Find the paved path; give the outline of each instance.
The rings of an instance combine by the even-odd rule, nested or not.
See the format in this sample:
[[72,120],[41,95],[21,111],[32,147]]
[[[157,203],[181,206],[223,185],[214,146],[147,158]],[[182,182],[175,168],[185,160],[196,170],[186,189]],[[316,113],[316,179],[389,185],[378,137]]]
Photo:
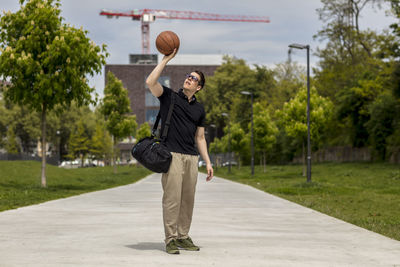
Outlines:
[[225,267],[238,266],[250,267],[265,266],[400,266],[400,242],[393,240],[249,187],[218,178],[206,184],[204,174],[200,174],[198,185],[191,236],[202,249],[198,252],[181,251],[181,255],[169,255],[164,252],[161,199],[160,175],[154,174],[134,184],[103,191],[100,191],[0,213],[0,266],[147,266],[221,266]]

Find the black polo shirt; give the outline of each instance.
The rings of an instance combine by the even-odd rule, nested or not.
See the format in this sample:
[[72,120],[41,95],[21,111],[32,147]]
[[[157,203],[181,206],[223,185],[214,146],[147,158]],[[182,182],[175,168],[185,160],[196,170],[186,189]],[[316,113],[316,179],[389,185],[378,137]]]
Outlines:
[[167,87],[163,86],[163,93],[158,99],[160,100],[161,120],[161,133],[163,131],[171,101],[171,93],[175,94],[175,99],[174,108],[166,141],[166,145],[169,150],[170,151],[184,154],[199,155],[195,146],[195,134],[198,127],[204,127],[205,121],[205,114],[204,107],[199,102],[198,103],[194,95],[189,103],[187,96],[183,93],[183,89],[180,89],[178,93]]

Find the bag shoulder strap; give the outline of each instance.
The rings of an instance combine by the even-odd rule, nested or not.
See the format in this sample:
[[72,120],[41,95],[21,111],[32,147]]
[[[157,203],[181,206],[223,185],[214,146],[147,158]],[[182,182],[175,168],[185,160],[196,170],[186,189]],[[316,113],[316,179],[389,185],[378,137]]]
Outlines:
[[[167,119],[165,123],[164,130],[160,138],[163,140],[167,137],[168,132],[171,118],[174,107],[175,97],[175,93],[173,92],[171,92],[171,101],[170,106],[168,112]],[[161,118],[161,110],[159,110],[155,123],[152,130],[152,134],[151,134],[154,139],[155,135],[159,122]]]

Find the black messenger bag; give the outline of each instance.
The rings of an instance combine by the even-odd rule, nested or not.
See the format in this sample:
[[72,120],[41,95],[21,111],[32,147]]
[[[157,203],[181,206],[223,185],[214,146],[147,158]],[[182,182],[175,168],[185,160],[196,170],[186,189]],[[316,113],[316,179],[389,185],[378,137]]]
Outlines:
[[140,163],[145,167],[150,170],[154,172],[160,173],[164,173],[168,172],[171,163],[172,157],[171,153],[167,149],[164,143],[167,137],[171,117],[174,106],[174,92],[171,92],[171,103],[168,112],[167,120],[166,120],[163,132],[160,138],[156,138],[156,132],[161,116],[159,111],[150,137],[146,137],[140,140],[133,147],[131,151],[132,156]]

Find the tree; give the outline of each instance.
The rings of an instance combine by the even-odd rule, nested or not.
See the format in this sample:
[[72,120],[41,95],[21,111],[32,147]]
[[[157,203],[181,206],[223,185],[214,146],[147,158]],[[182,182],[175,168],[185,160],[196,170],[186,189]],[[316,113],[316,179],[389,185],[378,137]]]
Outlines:
[[[400,0],[389,0],[387,1],[391,4],[391,8],[392,12],[397,19],[400,19]],[[390,27],[391,28],[393,33],[397,36],[400,37],[400,26],[398,22],[391,24]],[[398,56],[400,53],[399,49],[400,44],[398,42],[396,49]]]
[[338,118],[344,121],[344,126],[349,134],[351,144],[355,147],[362,147],[366,145],[369,137],[366,125],[370,119],[370,114],[369,107],[371,103],[373,103],[375,98],[383,92],[383,85],[376,81],[372,80],[360,80],[357,87],[355,86],[346,91],[341,91],[338,98],[340,103],[337,106]]
[[369,133],[372,145],[374,149],[378,154],[378,157],[382,160],[384,160],[386,156],[388,137],[392,135],[395,130],[394,126],[395,120],[393,114],[400,111],[400,109],[396,110],[396,101],[391,94],[384,94],[376,98],[376,99],[369,107],[370,120],[366,123],[366,127]]
[[316,87],[322,96],[328,97],[337,104],[336,92],[345,91],[356,85],[359,79],[365,79],[366,70],[377,70],[375,60],[386,58],[386,60],[393,55],[393,49],[395,42],[392,36],[384,33],[380,34],[370,30],[361,30],[360,25],[360,18],[366,6],[376,7],[380,8],[383,0],[350,0],[346,1],[338,0],[322,0],[323,7],[317,10],[321,20],[325,23],[324,27],[313,37],[327,41],[325,48],[321,49],[317,49],[316,55],[322,59],[319,61],[320,69],[316,70]]
[[217,169],[220,165],[221,164],[220,159],[218,156],[219,153],[223,153],[227,152],[227,143],[225,143],[223,142],[227,139],[223,140],[218,138],[214,138],[213,142],[210,143],[209,148],[210,153],[211,153],[215,154],[215,166]]
[[214,138],[213,142],[211,142],[209,147],[210,153],[215,153],[215,154],[219,153],[224,152],[225,147],[222,141],[218,138]]
[[90,131],[84,121],[81,119],[78,123],[76,128],[74,132],[72,132],[69,143],[69,149],[70,157],[73,158],[80,157],[81,161],[81,167],[83,167],[86,156],[89,153],[91,144],[91,138]]
[[[53,116],[52,114],[53,119],[56,114],[59,121],[56,126],[58,128],[52,127],[52,134],[54,134],[53,139],[58,138],[57,142],[59,143],[60,155],[61,159],[69,154],[68,150],[68,146],[70,138],[72,134],[77,127],[77,123],[82,119],[86,122],[84,123],[90,125],[89,129],[95,129],[95,124],[98,119],[97,117],[93,116],[93,113],[88,106],[79,106],[73,101],[69,109],[65,110],[62,106],[57,106],[53,112],[52,110]],[[57,131],[59,132],[57,137]]]
[[[231,146],[231,151],[234,152],[238,160],[239,165],[238,166],[240,170],[241,163],[241,159],[242,159],[241,155],[243,152],[244,154],[246,149],[250,150],[248,140],[246,139],[246,135],[245,131],[241,128],[240,123],[232,123],[230,127],[231,135],[230,143],[231,142],[230,148]],[[228,127],[227,125],[224,129],[224,133],[227,133],[223,136],[222,140],[223,144],[228,144],[229,140],[228,139]]]
[[20,143],[20,147],[22,152],[30,153],[34,152],[30,150],[30,148],[32,143],[37,141],[40,135],[40,120],[36,112],[32,112],[25,108],[9,103],[6,104],[4,100],[0,100],[0,147],[2,143],[2,139],[7,136],[7,131],[11,126],[13,129],[13,134],[18,139]]
[[[114,151],[117,143],[121,139],[125,137],[134,135],[137,126],[136,119],[136,115],[127,115],[131,112],[130,107],[130,103],[127,90],[123,86],[121,81],[115,77],[112,72],[107,72],[107,83],[104,90],[104,97],[101,104],[100,111],[105,118],[106,123],[106,127],[109,132],[113,137]],[[113,158],[114,172],[116,172],[115,157],[115,153],[113,153]]]
[[213,76],[208,79],[206,84],[206,88],[198,93],[199,101],[203,103],[207,114],[207,120],[213,122],[220,128],[226,125],[221,116],[221,113],[226,112],[230,114],[232,121],[240,121],[243,128],[247,127],[247,122],[244,120],[248,118],[247,114],[251,113],[248,104],[243,98],[240,92],[244,90],[254,92],[255,101],[260,98],[266,98],[271,91],[270,89],[274,86],[273,72],[262,66],[255,66],[255,69],[251,69],[244,60],[226,56],[225,55],[223,64],[216,69]]
[[4,147],[5,143],[5,139],[7,135],[7,131],[9,123],[9,112],[5,105],[4,101],[1,98],[0,100],[0,147]]
[[266,153],[271,150],[273,146],[276,142],[276,136],[278,132],[278,129],[275,124],[270,118],[268,110],[263,107],[260,103],[254,103],[254,143],[256,149],[262,152],[263,164],[264,168],[264,172],[266,172]]
[[15,133],[18,137],[21,142],[22,151],[26,153],[32,153],[31,149],[32,143],[36,143],[40,136],[40,118],[38,113],[30,110],[24,107],[16,105],[12,105],[10,109],[10,124],[12,124],[15,130]]
[[[0,59],[0,75],[10,80],[10,84],[4,89],[4,96],[9,100],[22,106],[26,106],[40,113],[41,124],[42,149],[45,153],[46,143],[46,114],[58,104],[67,108],[74,99],[78,105],[86,105],[96,102],[92,100],[91,94],[95,88],[90,88],[85,77],[88,74],[93,75],[100,72],[102,67],[105,63],[105,45],[101,49],[87,38],[87,32],[82,29],[77,29],[62,21],[60,6],[60,0],[31,0],[27,2],[20,0],[21,8],[16,13],[7,12],[0,18],[0,26],[1,30],[0,37],[1,52]],[[42,156],[41,186],[46,188],[46,157]]]
[[92,155],[94,159],[101,160],[111,159],[112,153],[112,146],[113,146],[111,137],[107,131],[105,127],[104,123],[98,122],[96,124],[95,132],[91,139],[89,151],[91,155]]
[[[305,145],[307,138],[307,88],[303,87],[293,99],[285,104],[282,111],[278,111],[278,117],[280,117],[284,126],[286,133],[291,137],[295,139],[302,145],[303,165],[303,176],[305,176]],[[321,139],[321,136],[326,129],[329,120],[331,119],[333,107],[331,101],[318,95],[316,89],[312,86],[310,94],[310,129],[311,141],[314,146],[317,146]]]
[[297,92],[299,88],[306,85],[306,78],[304,74],[306,73],[306,69],[302,66],[295,62],[287,61],[282,63],[276,64],[274,71],[274,76],[276,80],[276,88],[274,89],[275,93],[272,99],[267,100],[270,105],[275,109],[281,109],[284,103],[290,100]]
[[149,137],[151,135],[151,131],[150,126],[146,121],[145,123],[141,124],[136,134],[135,138],[137,142],[141,139],[147,137]]
[[351,145],[357,147],[367,146],[373,139],[368,135],[372,132],[365,127],[371,118],[370,106],[378,96],[397,86],[398,82],[391,82],[396,58],[399,54],[398,37],[392,35],[386,30],[380,33],[369,30],[361,30],[360,23],[360,18],[367,6],[380,9],[384,0],[350,0],[346,1],[338,0],[329,1],[323,0],[323,7],[317,11],[325,25],[314,38],[328,41],[323,49],[318,49],[316,54],[320,57],[319,68],[315,70],[315,85],[321,95],[329,98],[335,105],[335,120],[332,126],[330,145]]
[[19,152],[19,147],[18,143],[16,139],[16,136],[12,127],[9,127],[7,131],[7,140],[6,147],[7,153],[12,154],[18,154]]
[[367,56],[371,56],[372,47],[366,42],[367,38],[360,29],[360,25],[359,21],[362,10],[368,5],[375,6],[379,6],[384,0],[349,0],[345,1],[341,0],[321,0],[323,7],[317,10],[320,18],[325,24],[324,28],[318,32],[318,36],[322,39],[327,39],[331,42],[339,43],[342,48],[337,51],[340,56],[345,57],[349,56],[352,62],[359,60],[354,50],[358,47],[363,49]]

